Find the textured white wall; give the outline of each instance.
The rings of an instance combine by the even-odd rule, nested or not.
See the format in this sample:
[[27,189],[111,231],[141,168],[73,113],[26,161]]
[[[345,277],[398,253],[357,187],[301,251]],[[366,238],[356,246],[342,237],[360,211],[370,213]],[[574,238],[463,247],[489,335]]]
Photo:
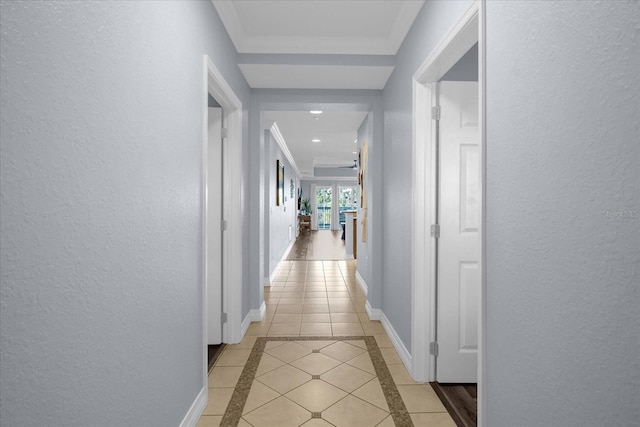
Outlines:
[[235,52],[210,2],[4,2],[0,3],[1,42],[0,217],[1,276],[0,424],[10,426],[54,425],[59,426],[175,426],[181,421],[203,385],[202,370],[201,233],[202,55],[209,52],[244,103],[250,91],[236,69]]
[[518,1],[514,2],[487,2],[487,217],[487,352],[487,426],[637,426],[640,419],[640,223],[639,38],[639,1],[591,2]]

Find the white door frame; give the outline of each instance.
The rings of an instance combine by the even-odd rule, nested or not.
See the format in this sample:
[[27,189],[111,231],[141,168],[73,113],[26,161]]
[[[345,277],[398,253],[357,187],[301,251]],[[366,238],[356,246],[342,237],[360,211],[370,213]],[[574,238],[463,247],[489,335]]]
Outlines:
[[430,225],[435,223],[436,215],[436,136],[431,115],[431,108],[435,103],[434,85],[477,41],[479,48],[479,108],[480,126],[481,180],[480,255],[479,262],[481,279],[478,356],[478,426],[484,426],[484,395],[485,301],[486,288],[484,259],[485,201],[485,69],[484,54],[485,50],[484,23],[485,1],[475,1],[413,75],[413,174],[412,178],[413,198],[412,221],[413,231],[412,250],[412,377],[417,381],[435,381],[435,356],[429,354],[429,345],[436,337],[436,241],[430,235]]
[[[223,234],[223,248],[222,305],[223,313],[227,313],[227,320],[222,326],[222,342],[227,343],[238,343],[241,338],[242,258],[242,197],[243,192],[242,169],[242,104],[208,56],[204,54],[203,90],[202,94],[203,128],[203,167],[201,196],[203,237],[203,257],[201,261],[203,268],[202,286],[203,298],[203,371],[206,385],[207,373],[206,299],[206,250],[207,246],[206,235],[206,190],[208,134],[208,98],[210,93],[223,109],[223,122],[227,128],[227,132],[223,155],[223,218],[228,225]],[[223,130],[223,140],[225,135]]]

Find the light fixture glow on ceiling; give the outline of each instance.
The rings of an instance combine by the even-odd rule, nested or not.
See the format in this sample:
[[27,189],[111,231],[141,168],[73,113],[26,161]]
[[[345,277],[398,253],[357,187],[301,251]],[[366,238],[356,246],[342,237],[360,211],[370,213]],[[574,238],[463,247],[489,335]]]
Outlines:
[[317,142],[321,142],[321,140],[319,139],[312,139],[312,142],[315,142],[313,143]]
[[324,112],[321,110],[311,110],[310,113],[313,114],[321,114]]

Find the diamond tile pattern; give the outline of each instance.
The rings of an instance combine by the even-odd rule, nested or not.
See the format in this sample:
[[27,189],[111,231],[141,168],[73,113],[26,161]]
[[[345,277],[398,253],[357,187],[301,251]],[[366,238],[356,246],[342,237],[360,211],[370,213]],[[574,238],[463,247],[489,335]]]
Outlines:
[[308,382],[286,394],[285,396],[290,399],[313,412],[321,412],[347,395],[347,393],[323,381],[317,381]]
[[[265,288],[266,316],[262,322],[253,322],[241,343],[227,346],[209,374],[209,402],[197,426],[311,427],[406,426],[456,426],[430,386],[413,382],[380,323],[369,319],[364,308],[366,297],[355,282],[355,261],[281,261],[272,287]],[[353,337],[372,336],[388,369],[385,378],[396,386],[395,399],[402,399],[406,410],[400,419],[390,411],[385,389],[378,378],[364,339]],[[253,364],[253,377],[242,378],[251,362],[250,355],[257,337],[267,337],[262,356]],[[234,389],[243,391],[245,398],[242,408],[234,407]],[[228,418],[230,411],[237,416]]]
[[329,370],[341,364],[340,361],[319,353],[313,353],[297,360],[290,364],[312,375],[320,375]]
[[348,392],[351,392],[360,387],[374,378],[374,375],[354,367],[344,364],[343,364],[330,371],[327,372],[321,376],[321,379]]
[[286,365],[256,378],[256,380],[280,393],[285,393],[311,380],[311,375],[289,365]]
[[323,418],[338,427],[366,427],[375,426],[390,414],[378,408],[373,405],[353,396],[350,395],[323,412]]

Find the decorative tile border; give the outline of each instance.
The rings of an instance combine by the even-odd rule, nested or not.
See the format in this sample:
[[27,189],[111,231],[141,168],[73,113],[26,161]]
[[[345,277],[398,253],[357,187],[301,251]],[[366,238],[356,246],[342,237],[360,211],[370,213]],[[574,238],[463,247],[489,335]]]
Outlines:
[[[291,337],[258,337],[251,352],[236,386],[226,411],[220,423],[220,427],[236,427],[241,419],[243,410],[251,388],[259,364],[267,342],[272,341],[346,341],[363,340],[366,346],[388,405],[394,422],[398,426],[413,427],[413,423],[394,382],[374,337],[370,336],[293,336]],[[312,418],[319,418],[319,413],[312,413]]]

